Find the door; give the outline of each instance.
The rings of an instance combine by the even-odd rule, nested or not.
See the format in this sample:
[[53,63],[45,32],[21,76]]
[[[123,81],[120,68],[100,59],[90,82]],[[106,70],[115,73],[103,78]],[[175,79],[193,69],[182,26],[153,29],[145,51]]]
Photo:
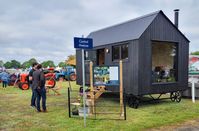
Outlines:
[[86,85],[89,85],[90,83],[90,61],[92,61],[94,66],[95,64],[96,66],[96,50],[89,50],[85,51],[85,81]]
[[97,65],[104,65],[105,63],[105,49],[104,48],[102,49],[98,49],[97,52]]

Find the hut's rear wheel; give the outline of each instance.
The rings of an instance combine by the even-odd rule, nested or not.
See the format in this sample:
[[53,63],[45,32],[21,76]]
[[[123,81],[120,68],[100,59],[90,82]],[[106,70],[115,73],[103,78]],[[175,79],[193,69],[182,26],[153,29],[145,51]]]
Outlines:
[[171,91],[170,98],[172,102],[176,102],[175,101],[179,103],[181,100],[181,98],[182,96],[180,91],[176,91],[178,92],[172,92]]

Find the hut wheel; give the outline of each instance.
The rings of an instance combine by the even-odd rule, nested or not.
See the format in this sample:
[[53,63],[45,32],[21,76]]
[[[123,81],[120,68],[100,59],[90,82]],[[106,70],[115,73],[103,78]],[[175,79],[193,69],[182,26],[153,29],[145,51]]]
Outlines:
[[176,91],[178,92],[173,92],[170,94],[170,98],[172,102],[176,102],[175,101],[179,103],[181,100],[181,96],[182,98],[181,93],[180,91]]
[[177,91],[176,94],[176,102],[178,102],[178,104],[181,100],[181,98],[182,96],[180,91]]
[[177,99],[176,98],[175,92],[171,92],[170,97],[171,101],[173,102]]
[[128,103],[129,107],[137,109],[139,105],[139,99],[136,97],[132,95],[131,94],[128,98]]
[[139,104],[139,99],[137,98],[135,98],[134,107],[136,110],[138,108]]
[[129,107],[134,108],[134,98],[131,94],[128,98],[128,103]]

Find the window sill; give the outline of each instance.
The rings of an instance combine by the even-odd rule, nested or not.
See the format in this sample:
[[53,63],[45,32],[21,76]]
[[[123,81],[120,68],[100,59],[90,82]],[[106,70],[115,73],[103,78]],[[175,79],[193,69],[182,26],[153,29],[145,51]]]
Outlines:
[[[129,62],[129,59],[122,59],[122,62]],[[121,60],[114,60],[111,62],[116,63],[117,63]]]
[[166,85],[173,84],[177,84],[177,82],[160,82],[158,83],[152,83],[152,85]]

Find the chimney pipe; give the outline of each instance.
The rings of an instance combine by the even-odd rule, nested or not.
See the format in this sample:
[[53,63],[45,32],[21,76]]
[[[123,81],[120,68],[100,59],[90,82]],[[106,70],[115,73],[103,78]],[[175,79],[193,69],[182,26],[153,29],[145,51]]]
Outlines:
[[178,29],[178,21],[179,17],[178,19],[179,15],[179,9],[175,9],[174,12],[174,24]]

